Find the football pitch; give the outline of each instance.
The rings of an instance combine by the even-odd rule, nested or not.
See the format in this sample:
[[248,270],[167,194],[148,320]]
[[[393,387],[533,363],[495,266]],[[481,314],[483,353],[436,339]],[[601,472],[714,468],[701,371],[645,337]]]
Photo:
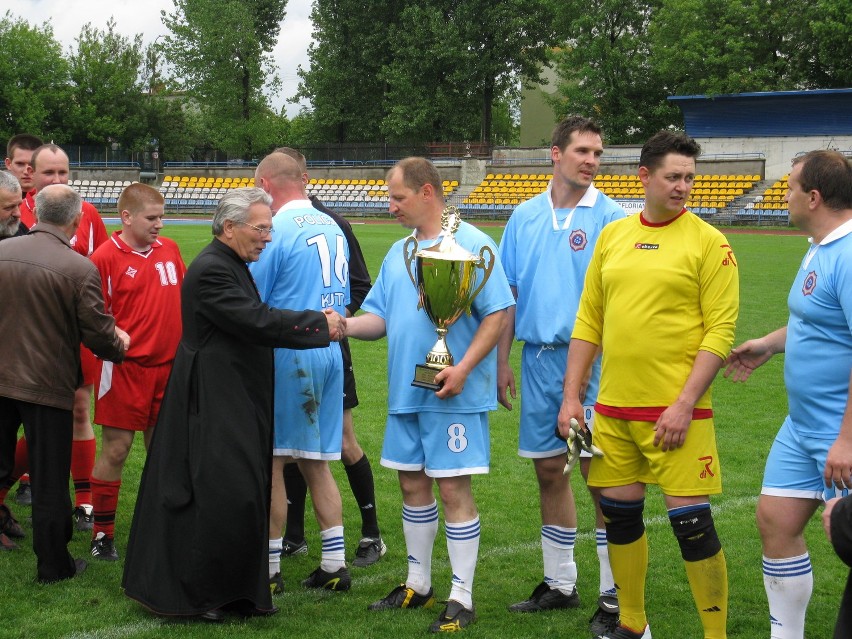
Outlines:
[[[384,342],[351,342],[360,403],[354,412],[358,440],[371,460],[375,476],[379,522],[389,551],[379,563],[367,569],[352,568],[353,586],[347,594],[303,590],[298,583],[319,564],[320,538],[310,508],[305,520],[309,555],[281,559],[286,592],[274,599],[281,612],[273,617],[243,622],[234,618],[221,625],[173,622],[155,617],[120,592],[123,562],[92,562],[81,577],[48,586],[36,585],[28,508],[15,505],[12,490],[7,501],[29,534],[17,552],[0,552],[0,639],[64,638],[68,639],[259,637],[391,639],[424,635],[441,608],[371,613],[365,608],[406,578],[406,554],[401,527],[401,500],[395,473],[379,465],[386,401],[386,350]],[[517,424],[522,391],[512,413],[501,407],[491,415],[491,473],[473,479],[482,525],[481,552],[473,591],[478,621],[462,632],[470,638],[588,638],[588,619],[596,608],[598,577],[593,508],[578,472],[573,478],[579,519],[576,554],[582,608],[526,615],[508,613],[507,605],[526,598],[542,578],[538,494],[531,462],[517,457]],[[714,385],[714,404],[725,493],[712,499],[716,523],[727,559],[730,587],[728,637],[757,638],[769,636],[768,608],[763,588],[760,542],[753,517],[766,454],[787,410],[780,356],[756,372],[746,384],[735,384],[719,376]],[[768,333],[786,322],[786,296],[808,242],[801,235],[729,233],[740,271],[741,301],[736,343]],[[655,639],[701,638],[701,631],[681,559],[659,491],[650,488],[645,513],[651,553],[646,593],[648,616]],[[806,531],[814,569],[814,589],[805,632],[809,639],[831,637],[847,570],[827,544],[818,515]],[[116,525],[116,548],[123,554],[145,452],[138,436],[124,472]],[[389,246],[408,233],[396,224],[370,222],[353,225],[374,280]],[[163,233],[179,241],[187,265],[211,239],[208,225],[167,225]],[[360,517],[340,463],[332,465],[343,497],[347,556],[353,552],[360,536]],[[448,596],[451,578],[443,528],[435,541],[433,583],[438,600]],[[89,533],[76,532],[69,548],[75,557],[89,556]],[[222,511],[218,520],[223,528],[231,525],[231,513]],[[513,348],[513,364],[519,380],[519,344]],[[499,242],[502,226],[483,226]]]

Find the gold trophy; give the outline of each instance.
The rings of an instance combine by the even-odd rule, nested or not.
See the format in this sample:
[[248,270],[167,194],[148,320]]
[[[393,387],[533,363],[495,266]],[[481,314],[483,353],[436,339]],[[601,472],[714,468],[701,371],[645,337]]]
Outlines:
[[[418,250],[418,241],[412,236],[406,240],[403,249],[407,272],[419,295],[418,309],[422,308],[436,329],[438,340],[426,356],[426,363],[415,365],[415,375],[411,385],[432,390],[439,390],[443,385],[434,381],[438,372],[454,364],[454,359],[448,348],[446,337],[449,328],[464,312],[471,313],[471,304],[486,283],[493,269],[495,258],[492,249],[487,245],[483,246],[477,256],[457,244],[454,235],[462,221],[457,208],[451,205],[442,212],[441,225],[445,237],[433,247]],[[484,272],[480,283],[474,288],[477,268]]]

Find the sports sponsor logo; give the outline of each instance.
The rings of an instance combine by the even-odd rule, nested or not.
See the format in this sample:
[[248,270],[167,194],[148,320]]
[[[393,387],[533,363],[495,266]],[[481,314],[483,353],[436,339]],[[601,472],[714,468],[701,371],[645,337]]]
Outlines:
[[580,251],[584,249],[587,245],[587,237],[585,233],[581,228],[576,230],[572,231],[569,237],[569,242],[572,250],[576,251]]
[[803,283],[802,292],[804,296],[810,295],[813,293],[816,287],[818,278],[815,271],[810,271],[806,277]]
[[637,243],[633,247],[639,250],[659,250],[659,244]]
[[134,268],[132,267],[128,267],[127,272],[126,270],[125,275],[131,278],[134,278],[138,271]]
[[731,265],[735,267],[738,266],[734,256],[732,248],[729,244],[724,244],[720,246],[723,250],[727,249],[725,258],[723,258],[722,263],[723,266],[727,266]]
[[713,462],[713,456],[705,456],[698,458],[698,461],[704,463],[704,468],[699,475],[699,479],[705,479],[709,476],[710,477],[715,477],[715,475],[712,471],[710,467]]

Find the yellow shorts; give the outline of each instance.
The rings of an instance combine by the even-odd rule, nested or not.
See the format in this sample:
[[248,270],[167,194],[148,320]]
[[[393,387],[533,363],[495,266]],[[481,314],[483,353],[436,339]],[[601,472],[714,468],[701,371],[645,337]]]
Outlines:
[[605,453],[604,457],[592,457],[588,485],[602,488],[628,485],[638,482],[646,484],[658,484],[665,494],[675,496],[695,496],[721,493],[721,473],[716,443],[713,419],[701,419],[692,421],[683,447],[665,452],[653,445],[654,433],[654,422],[625,420],[598,414],[594,418],[593,443]]

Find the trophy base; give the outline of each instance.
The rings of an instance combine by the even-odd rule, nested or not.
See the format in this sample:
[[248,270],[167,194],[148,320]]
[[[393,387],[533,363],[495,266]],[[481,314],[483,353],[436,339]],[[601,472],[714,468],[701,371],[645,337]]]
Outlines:
[[415,374],[414,379],[411,383],[412,386],[418,387],[435,391],[439,390],[443,387],[443,383],[435,383],[435,376],[442,370],[423,365],[417,364],[415,367]]

